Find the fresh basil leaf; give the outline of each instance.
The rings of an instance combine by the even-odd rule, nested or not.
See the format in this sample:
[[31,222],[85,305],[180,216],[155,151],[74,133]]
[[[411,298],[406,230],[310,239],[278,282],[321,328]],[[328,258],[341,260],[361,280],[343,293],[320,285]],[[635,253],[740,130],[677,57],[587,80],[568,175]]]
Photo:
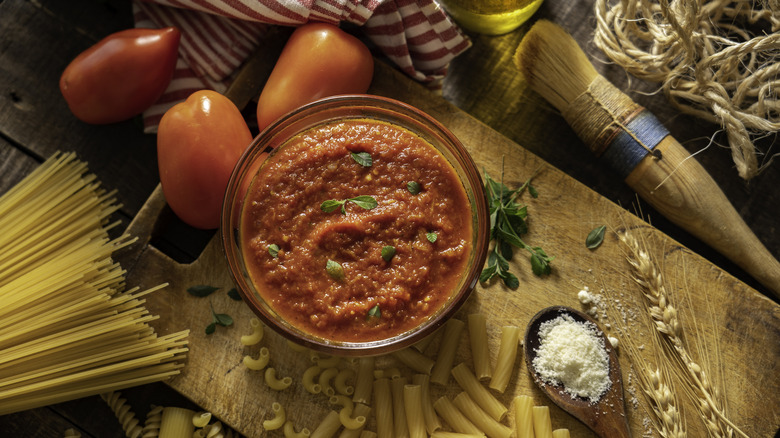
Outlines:
[[204,297],[208,296],[220,288],[212,286],[204,285],[198,285],[187,288],[187,292],[194,296],[199,297]]
[[330,277],[336,280],[341,280],[345,278],[345,273],[343,269],[342,265],[335,261],[330,259],[328,259],[326,263],[326,270]]
[[233,324],[233,318],[226,314],[221,314],[213,313],[214,321],[216,323],[224,327],[229,326]]
[[372,197],[367,195],[361,195],[347,200],[351,202],[366,210],[370,210],[374,208],[378,205],[377,201]]
[[606,226],[602,225],[592,230],[588,235],[585,242],[588,249],[595,249],[601,245],[603,241],[605,236]]
[[345,201],[335,200],[327,200],[322,203],[320,207],[322,211],[326,212],[330,212],[334,211],[345,203]]
[[386,262],[390,262],[390,261],[394,256],[396,252],[396,251],[395,247],[391,246],[384,246],[381,251],[381,256]]
[[508,288],[513,289],[517,289],[519,286],[519,280],[514,274],[507,272],[506,271],[502,277],[501,277],[503,282]]
[[528,187],[529,194],[534,198],[538,198],[539,194],[537,190],[533,185],[529,184]]
[[421,185],[417,182],[415,181],[411,181],[407,183],[407,189],[412,195],[416,195],[420,193],[421,191]]
[[500,271],[505,272],[509,270],[509,264],[507,260],[500,254],[499,255],[498,253],[497,258],[498,267]]
[[487,268],[483,269],[479,277],[479,281],[482,283],[485,283],[491,279],[492,277],[496,275],[497,271],[497,265],[492,265],[494,266],[490,266]]
[[280,247],[279,246],[275,244],[271,244],[270,246],[269,244],[268,250],[269,254],[274,258],[276,258],[278,257],[278,253],[280,249]]
[[550,274],[551,270],[550,266],[544,258],[540,257],[537,253],[533,253],[530,258],[533,273],[538,276],[542,276]]
[[228,296],[232,299],[236,301],[242,301],[242,297],[241,296],[238,292],[236,288],[231,288],[227,293]]
[[369,310],[367,315],[367,319],[374,318],[381,318],[381,311],[379,305],[377,304]]
[[438,237],[437,233],[435,232],[428,232],[426,235],[427,240],[432,243],[434,243],[437,241]]
[[367,152],[361,152],[357,153],[353,152],[351,154],[352,159],[362,166],[365,167],[370,167],[373,162],[371,155]]

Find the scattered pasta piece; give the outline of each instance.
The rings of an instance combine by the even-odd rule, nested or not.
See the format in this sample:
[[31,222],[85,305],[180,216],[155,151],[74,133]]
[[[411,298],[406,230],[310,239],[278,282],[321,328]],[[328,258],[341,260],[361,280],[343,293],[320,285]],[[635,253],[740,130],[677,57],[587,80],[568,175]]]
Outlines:
[[292,421],[287,420],[284,425],[283,429],[284,437],[287,438],[308,438],[311,434],[310,430],[306,428],[302,428],[300,431],[296,432],[295,427]]
[[454,360],[461,338],[462,333],[465,327],[465,323],[455,318],[450,318],[444,326],[444,332],[436,361],[430,373],[431,377],[430,381],[435,384],[444,385],[448,383]]
[[532,408],[534,429],[534,434],[536,438],[552,438],[552,432],[549,408],[548,406],[535,406]]
[[257,358],[253,358],[250,356],[244,356],[243,361],[244,365],[251,370],[261,370],[265,368],[268,364],[270,359],[270,352],[267,347],[262,347]]
[[292,378],[290,377],[276,378],[276,369],[270,367],[265,370],[264,378],[266,383],[271,389],[279,391],[286,389],[292,384]]
[[261,321],[255,317],[250,320],[250,325],[253,330],[251,334],[247,335],[242,335],[240,339],[241,343],[246,346],[250,346],[258,344],[263,339],[264,335],[264,327]]
[[202,428],[209,424],[211,420],[212,414],[208,412],[199,412],[194,415],[192,421],[194,427],[198,428]]
[[312,365],[305,370],[302,376],[302,383],[306,391],[312,394],[316,394],[320,393],[322,389],[319,383],[314,380],[320,373],[322,371],[320,367],[316,365]]
[[263,421],[262,425],[265,430],[274,430],[282,428],[286,422],[286,413],[284,407],[280,404],[275,401],[272,405],[273,418]]
[[332,367],[323,370],[320,374],[318,380],[321,390],[321,392],[328,396],[332,396],[336,394],[336,390],[331,384],[331,380],[335,378],[339,372],[338,368]]
[[333,384],[337,392],[337,393],[350,396],[354,394],[354,386],[348,384],[347,382],[353,380],[356,374],[354,370],[350,368],[344,368],[346,369],[341,369],[335,378]]
[[112,392],[104,393],[99,396],[107,403],[118,419],[127,438],[137,438],[142,434],[143,428],[139,425],[139,421],[131,410],[130,405],[126,403],[126,399],[122,398],[120,393],[116,391]]

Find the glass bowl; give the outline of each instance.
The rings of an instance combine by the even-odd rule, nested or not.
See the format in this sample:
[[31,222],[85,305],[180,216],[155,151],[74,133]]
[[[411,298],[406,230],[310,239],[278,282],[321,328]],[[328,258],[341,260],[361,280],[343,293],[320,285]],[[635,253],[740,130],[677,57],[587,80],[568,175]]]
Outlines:
[[[229,181],[223,206],[221,224],[221,238],[230,273],[243,300],[264,323],[291,341],[323,353],[345,356],[367,356],[388,353],[409,346],[435,331],[463,305],[475,287],[485,261],[489,239],[489,216],[487,202],[480,173],[471,157],[456,137],[430,116],[411,106],[388,98],[366,95],[347,95],[326,98],[299,108],[276,121],[256,137],[238,162]],[[464,269],[459,273],[453,289],[441,305],[417,325],[385,338],[353,341],[337,340],[321,334],[313,334],[299,323],[286,319],[260,293],[252,276],[262,274],[255,268],[251,268],[247,256],[251,244],[242,237],[242,222],[246,195],[255,177],[273,164],[267,164],[288,145],[288,140],[309,129],[351,120],[368,121],[397,126],[409,131],[433,146],[455,171],[465,191],[471,217],[471,235],[464,239],[470,242]],[[307,275],[302,271],[295,275]]]

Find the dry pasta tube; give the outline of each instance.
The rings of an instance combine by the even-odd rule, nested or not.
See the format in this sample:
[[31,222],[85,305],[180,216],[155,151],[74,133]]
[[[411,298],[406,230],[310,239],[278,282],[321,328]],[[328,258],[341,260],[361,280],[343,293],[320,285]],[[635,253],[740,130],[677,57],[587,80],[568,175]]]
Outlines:
[[487,331],[487,319],[484,313],[476,313],[468,315],[468,326],[469,338],[474,368],[475,376],[480,380],[490,378],[492,374],[490,363],[490,356]]
[[430,391],[430,376],[423,374],[415,374],[412,379],[412,383],[420,386],[421,390],[421,407],[426,428],[428,435],[443,427],[435,411],[431,400]]
[[265,430],[274,430],[282,428],[286,421],[286,412],[283,406],[277,402],[273,402],[271,410],[272,410],[274,416],[270,419],[263,421],[262,425]]
[[354,386],[348,384],[347,381],[353,380],[356,374],[354,370],[350,368],[340,369],[334,380],[333,385],[337,393],[350,396],[354,393]]
[[241,344],[247,346],[255,345],[259,343],[263,338],[264,333],[264,329],[263,325],[259,319],[255,318],[250,318],[250,325],[252,329],[252,333],[248,335],[242,335],[240,339]]
[[408,381],[406,377],[400,377],[391,380],[391,389],[393,408],[394,432],[396,438],[409,438],[409,430],[406,417],[406,413],[404,405],[404,388]]
[[459,433],[470,435],[480,434],[484,435],[482,431],[463,414],[446,396],[442,396],[433,404],[436,411],[452,429]]
[[212,414],[209,412],[200,412],[195,414],[192,418],[192,422],[194,427],[198,428],[202,428],[209,424],[210,420],[211,422]]
[[312,432],[310,436],[312,438],[332,438],[334,435],[342,425],[339,417],[339,413],[335,411],[330,411],[320,422],[316,428]]
[[483,434],[465,434],[457,432],[441,431],[437,431],[431,435],[431,438],[483,438],[486,436]]
[[372,431],[364,430],[362,430],[360,434],[359,438],[377,438],[377,433]]
[[454,398],[453,402],[458,408],[462,412],[479,428],[490,438],[510,438],[512,435],[512,430],[508,427],[500,423],[483,410],[479,406],[466,392],[462,392]]
[[159,436],[169,438],[189,438],[193,435],[194,429],[192,422],[192,418],[195,413],[191,410],[185,408],[173,407],[165,407],[162,412],[162,415],[159,432]]
[[552,438],[552,432],[549,408],[548,406],[534,406],[532,409],[533,416],[534,432],[536,438]]
[[552,431],[552,438],[570,438],[570,432],[569,430],[565,428],[560,428],[562,429],[556,429]]
[[332,368],[337,367],[341,361],[341,357],[337,356],[329,356],[325,357],[318,357],[315,363],[323,369]]
[[435,362],[434,360],[424,355],[418,351],[409,347],[396,351],[390,354],[408,367],[417,372],[426,374],[430,374]]
[[302,376],[302,384],[306,391],[312,394],[316,394],[320,393],[322,389],[318,382],[315,382],[315,378],[319,375],[321,371],[320,367],[316,365],[312,365],[305,370]]
[[355,386],[352,401],[360,403],[369,404],[371,400],[371,395],[374,377],[373,379],[375,364],[375,357],[360,357],[358,360],[358,367]]
[[452,369],[452,374],[459,385],[470,397],[479,406],[486,412],[496,421],[501,421],[509,410],[485,388],[477,379],[465,363],[461,363]]
[[328,396],[332,396],[336,394],[335,388],[331,385],[330,381],[338,375],[339,371],[336,367],[332,367],[323,370],[320,374],[318,379],[318,383],[321,388],[321,392]]
[[287,419],[283,427],[284,438],[307,438],[311,435],[311,431],[304,427],[300,431],[296,432],[295,430],[295,426],[293,422]]
[[358,438],[371,413],[371,408],[367,405],[358,402],[350,414],[345,413],[346,408],[343,408],[339,413],[339,418],[342,424],[345,428],[339,436],[339,438]]
[[535,438],[534,433],[532,407],[533,409],[533,398],[526,395],[519,395],[514,398],[513,405],[515,417],[515,430],[516,438]]
[[262,347],[257,358],[253,358],[250,356],[244,356],[243,361],[244,365],[248,368],[252,370],[261,370],[265,368],[268,364],[270,359],[270,352],[267,347]]
[[498,355],[494,372],[489,385],[490,388],[502,393],[504,392],[513,373],[515,364],[517,357],[517,352],[521,331],[521,327],[511,326],[503,326],[501,329],[501,340]]
[[457,350],[465,324],[463,321],[454,318],[450,318],[445,325],[442,340],[435,363],[431,371],[431,375],[430,382],[445,386],[448,382]]
[[270,367],[266,369],[264,377],[266,383],[271,389],[279,391],[286,389],[292,384],[292,378],[288,376],[280,379],[276,377],[276,370]]
[[390,380],[387,378],[381,378],[374,381],[373,391],[375,412],[376,430],[378,438],[394,438],[393,425],[393,406],[390,385]]
[[427,436],[422,410],[422,393],[420,385],[412,385],[404,385],[403,398],[410,438],[426,438]]
[[387,378],[393,378],[401,376],[401,372],[399,368],[395,367],[389,367],[391,368],[379,369],[374,369],[374,379]]
[[422,353],[423,353],[435,338],[439,331],[437,330],[432,333],[419,341],[412,345],[413,348]]
[[67,428],[64,433],[63,438],[81,438],[82,436],[80,432],[73,428]]

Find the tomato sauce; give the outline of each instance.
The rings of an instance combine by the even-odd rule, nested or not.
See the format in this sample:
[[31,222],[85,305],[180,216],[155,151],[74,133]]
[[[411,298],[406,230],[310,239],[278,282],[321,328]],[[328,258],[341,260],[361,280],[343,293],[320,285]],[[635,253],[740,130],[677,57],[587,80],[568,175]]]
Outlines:
[[[449,298],[465,271],[471,249],[472,215],[466,192],[454,169],[432,145],[406,129],[382,122],[359,119],[322,125],[299,134],[274,153],[250,186],[242,216],[241,236],[245,260],[257,290],[275,311],[296,327],[326,339],[350,342],[365,342],[392,337],[419,325],[437,311]],[[321,208],[326,200],[340,201],[369,195],[377,204],[372,208],[348,201],[328,213]],[[353,158],[353,153],[368,153],[372,161],[368,167]],[[394,247],[395,255],[387,261],[381,254],[384,247]],[[415,194],[407,185],[415,181],[421,189]]]

